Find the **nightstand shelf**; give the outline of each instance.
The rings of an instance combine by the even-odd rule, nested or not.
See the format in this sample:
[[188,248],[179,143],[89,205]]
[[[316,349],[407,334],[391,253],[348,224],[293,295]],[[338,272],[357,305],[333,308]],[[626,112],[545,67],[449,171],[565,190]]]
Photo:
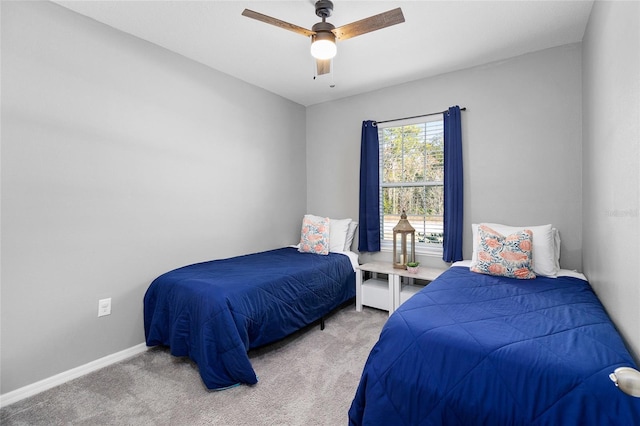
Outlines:
[[387,310],[388,312],[390,306],[393,302],[390,297],[389,292],[389,284],[387,279],[372,278],[367,280],[362,283],[362,305],[368,306],[383,310]]
[[415,294],[417,293],[425,287],[421,285],[409,284],[401,284],[400,295],[400,301],[398,305],[399,306]]
[[[421,290],[423,286],[413,284],[413,279],[431,281],[441,274],[444,270],[423,267],[416,273],[410,273],[406,270],[402,269],[395,269],[391,263],[385,262],[371,262],[359,266],[356,275],[356,310],[361,311],[363,306],[370,306],[379,309],[388,310],[390,315],[403,303],[416,293]],[[369,272],[373,273],[374,277],[364,281],[363,276],[365,272]],[[388,278],[384,279],[378,278],[376,274],[386,274]],[[404,283],[402,277],[406,278]]]

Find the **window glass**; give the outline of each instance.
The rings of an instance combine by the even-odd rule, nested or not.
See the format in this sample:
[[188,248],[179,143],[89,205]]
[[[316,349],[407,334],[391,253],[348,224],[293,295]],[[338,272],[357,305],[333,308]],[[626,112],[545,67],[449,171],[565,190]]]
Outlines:
[[444,161],[443,115],[422,117],[418,122],[389,123],[379,124],[380,158],[380,190],[381,234],[383,243],[393,240],[393,227],[398,223],[402,209],[406,211],[408,220],[416,230],[416,242],[428,246],[441,246],[443,233],[443,183]]

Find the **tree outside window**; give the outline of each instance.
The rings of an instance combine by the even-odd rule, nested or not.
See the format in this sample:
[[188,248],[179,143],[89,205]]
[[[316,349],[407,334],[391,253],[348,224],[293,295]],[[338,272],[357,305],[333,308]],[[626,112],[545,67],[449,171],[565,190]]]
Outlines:
[[393,227],[397,224],[403,209],[406,211],[408,220],[415,229],[417,242],[427,245],[442,247],[443,233],[443,217],[444,203],[443,198],[444,150],[443,117],[439,115],[432,120],[426,121],[424,116],[422,122],[384,127],[379,123],[380,163],[381,236],[383,241],[391,241]]

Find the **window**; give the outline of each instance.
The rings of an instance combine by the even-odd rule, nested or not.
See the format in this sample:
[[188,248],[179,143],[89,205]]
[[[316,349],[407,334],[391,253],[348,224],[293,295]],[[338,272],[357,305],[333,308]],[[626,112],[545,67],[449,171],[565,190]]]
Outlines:
[[416,249],[425,252],[435,249],[442,249],[443,236],[444,188],[444,143],[443,118],[440,113],[434,116],[424,117],[412,121],[378,124],[380,148],[380,204],[381,238],[382,246],[390,247],[393,240],[393,227],[399,222],[401,211],[404,209],[411,224],[416,230]]

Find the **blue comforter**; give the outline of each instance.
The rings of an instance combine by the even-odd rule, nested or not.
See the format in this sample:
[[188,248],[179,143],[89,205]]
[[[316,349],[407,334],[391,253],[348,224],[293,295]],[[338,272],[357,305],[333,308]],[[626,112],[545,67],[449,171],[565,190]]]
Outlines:
[[608,377],[618,366],[636,367],[614,326],[587,282],[577,278],[537,278],[533,280],[520,280],[476,274],[463,267],[453,267],[406,302],[390,317],[368,359],[349,413],[350,425],[615,425],[640,425],[640,399],[629,396],[618,390]]
[[144,323],[147,346],[167,345],[174,356],[189,356],[198,366],[204,384],[210,389],[220,389],[240,383],[254,384],[258,381],[247,354],[247,350],[278,340],[315,321],[355,295],[355,275],[350,260],[346,255],[331,253],[327,256],[299,253],[295,248],[282,248],[276,250],[190,265],[165,273],[152,282],[144,297]]

